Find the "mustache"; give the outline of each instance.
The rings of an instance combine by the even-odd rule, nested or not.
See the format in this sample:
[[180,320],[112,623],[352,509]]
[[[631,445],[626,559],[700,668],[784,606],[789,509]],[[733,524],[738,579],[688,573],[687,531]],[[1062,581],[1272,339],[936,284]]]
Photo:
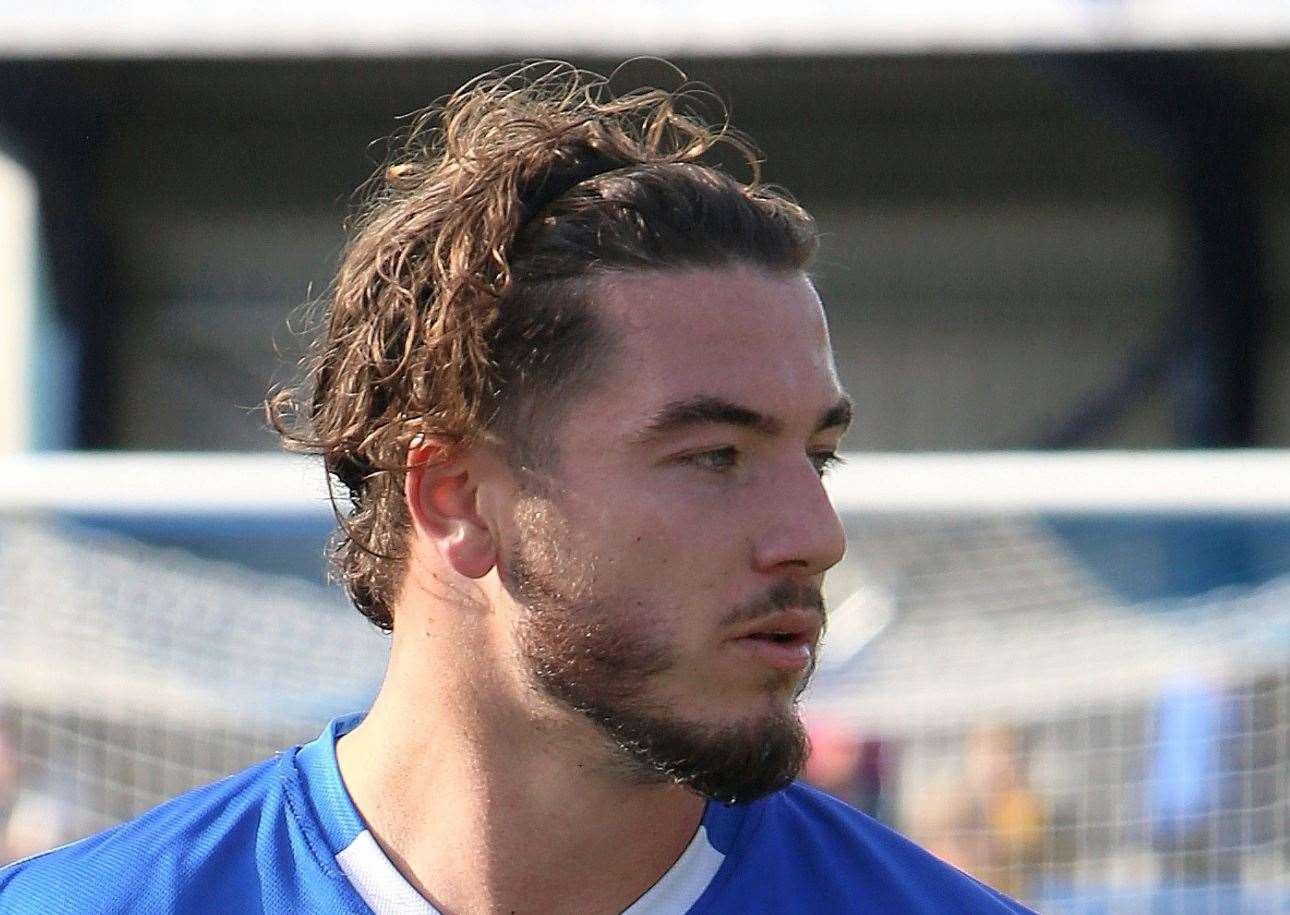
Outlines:
[[785,580],[778,583],[764,593],[734,607],[720,622],[723,627],[733,626],[754,621],[783,610],[807,608],[817,611],[823,621],[825,617],[824,598],[820,586],[798,581]]

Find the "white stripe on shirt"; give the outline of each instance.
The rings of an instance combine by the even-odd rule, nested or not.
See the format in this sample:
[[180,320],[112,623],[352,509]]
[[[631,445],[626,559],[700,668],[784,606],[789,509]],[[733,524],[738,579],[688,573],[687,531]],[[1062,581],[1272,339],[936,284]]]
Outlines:
[[[438,911],[413,888],[383,852],[369,831],[363,830],[336,858],[340,867],[374,915],[441,915]],[[708,887],[724,860],[724,855],[709,844],[705,827],[700,825],[694,837],[675,864],[647,891],[625,910],[623,915],[681,915],[694,904]]]

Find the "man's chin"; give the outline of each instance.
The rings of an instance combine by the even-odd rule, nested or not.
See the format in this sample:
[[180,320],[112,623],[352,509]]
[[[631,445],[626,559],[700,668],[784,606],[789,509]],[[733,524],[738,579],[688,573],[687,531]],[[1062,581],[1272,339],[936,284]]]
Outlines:
[[697,722],[668,717],[643,716],[620,712],[596,717],[597,723],[628,758],[638,773],[653,780],[674,782],[711,799],[727,804],[751,801],[787,786],[799,773],[809,752],[805,732],[791,701],[772,712],[716,722]]

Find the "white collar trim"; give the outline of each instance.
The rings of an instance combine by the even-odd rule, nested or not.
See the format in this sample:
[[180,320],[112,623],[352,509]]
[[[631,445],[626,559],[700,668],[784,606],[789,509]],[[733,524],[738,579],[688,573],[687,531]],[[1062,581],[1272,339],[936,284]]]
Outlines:
[[[363,830],[335,859],[359,895],[375,915],[442,915],[412,887],[384,853],[368,830]],[[706,890],[724,861],[724,855],[710,844],[704,825],[700,825],[695,835],[676,863],[647,891],[625,910],[623,915],[675,915],[686,912]]]
[[336,860],[360,896],[375,915],[441,915],[416,889],[412,887],[383,852],[369,831],[365,829],[342,851],[336,855]]

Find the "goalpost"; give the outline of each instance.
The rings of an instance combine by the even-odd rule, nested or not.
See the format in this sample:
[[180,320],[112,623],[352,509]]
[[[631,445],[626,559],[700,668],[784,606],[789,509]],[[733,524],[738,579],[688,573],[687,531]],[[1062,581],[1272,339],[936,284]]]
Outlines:
[[[804,709],[816,751],[807,775],[974,874],[1048,912],[1272,913],[1290,910],[1290,451],[1236,453],[852,454],[827,482],[850,538],[847,559],[825,581],[831,623]],[[29,851],[110,825],[177,793],[313,736],[330,716],[364,708],[381,676],[387,641],[323,584],[323,544],[332,522],[330,497],[317,464],[283,455],[56,455],[0,458],[0,812],[4,807],[6,752],[20,775],[11,814],[0,825],[0,852]]]

